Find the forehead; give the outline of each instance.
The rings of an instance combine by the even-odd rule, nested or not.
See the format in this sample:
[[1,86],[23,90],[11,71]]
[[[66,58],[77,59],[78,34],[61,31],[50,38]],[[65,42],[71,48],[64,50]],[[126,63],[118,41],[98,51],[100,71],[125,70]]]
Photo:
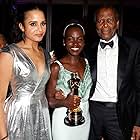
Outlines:
[[116,17],[115,12],[114,13],[113,9],[109,8],[101,8],[97,13],[97,18],[102,17]]
[[33,20],[40,19],[45,20],[45,16],[43,12],[42,11],[38,9],[33,9],[35,10],[32,10],[25,12],[25,20],[32,20],[35,19]]
[[71,34],[76,32],[77,34],[77,32],[81,34],[83,34],[83,29],[82,31],[81,27],[77,26],[71,26],[67,29],[66,34]]

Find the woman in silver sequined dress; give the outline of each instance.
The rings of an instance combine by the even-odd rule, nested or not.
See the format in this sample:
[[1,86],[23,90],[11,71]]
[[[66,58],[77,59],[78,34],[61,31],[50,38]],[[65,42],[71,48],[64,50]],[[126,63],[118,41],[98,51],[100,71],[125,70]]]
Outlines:
[[[51,132],[50,119],[48,107],[48,103],[45,94],[45,87],[50,75],[49,65],[49,61],[45,52],[39,45],[39,43],[43,38],[46,32],[46,21],[45,14],[39,6],[31,5],[20,8],[18,19],[18,26],[22,35],[22,39],[15,43],[11,44],[4,48],[0,54],[0,139],[7,140],[51,140]],[[12,92],[10,97],[5,100],[9,82],[11,86]]]

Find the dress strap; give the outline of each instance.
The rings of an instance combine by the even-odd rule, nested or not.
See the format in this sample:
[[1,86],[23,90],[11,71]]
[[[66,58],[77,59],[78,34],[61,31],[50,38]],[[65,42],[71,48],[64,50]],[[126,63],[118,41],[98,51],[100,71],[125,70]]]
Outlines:
[[86,65],[87,64],[89,64],[87,58],[85,58]]
[[44,53],[45,57],[46,64],[49,71],[50,72],[51,59],[51,57],[48,51],[43,48]]
[[64,68],[64,67],[60,61],[58,60],[57,60],[53,63],[57,63],[60,67],[61,68],[65,69]]

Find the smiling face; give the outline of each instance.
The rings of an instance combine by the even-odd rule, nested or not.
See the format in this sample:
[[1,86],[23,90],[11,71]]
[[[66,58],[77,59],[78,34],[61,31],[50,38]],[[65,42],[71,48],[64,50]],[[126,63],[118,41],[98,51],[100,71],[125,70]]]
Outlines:
[[76,26],[72,27],[72,26],[70,27],[66,30],[64,42],[67,50],[70,55],[79,55],[83,49],[85,44],[84,38],[84,34],[82,29],[80,27]]
[[24,19],[24,23],[22,24],[23,23],[19,23],[19,26],[21,30],[24,33],[25,37],[24,35],[24,40],[29,40],[35,42],[40,42],[43,38],[46,32],[46,21],[44,13],[40,10],[39,9],[35,9],[33,10],[32,10],[25,12]]
[[114,36],[119,26],[119,21],[116,14],[113,9],[109,8],[102,8],[97,12],[96,19],[96,29],[98,34],[101,39],[108,41]]

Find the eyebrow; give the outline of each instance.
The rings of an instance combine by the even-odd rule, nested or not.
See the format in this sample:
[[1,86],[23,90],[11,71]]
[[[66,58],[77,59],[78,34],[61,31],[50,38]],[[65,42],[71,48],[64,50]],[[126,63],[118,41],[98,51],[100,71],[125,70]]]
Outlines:
[[[39,21],[36,20],[31,20],[33,21],[29,21],[28,23],[37,22]],[[42,20],[41,22],[48,22],[46,20]]]

